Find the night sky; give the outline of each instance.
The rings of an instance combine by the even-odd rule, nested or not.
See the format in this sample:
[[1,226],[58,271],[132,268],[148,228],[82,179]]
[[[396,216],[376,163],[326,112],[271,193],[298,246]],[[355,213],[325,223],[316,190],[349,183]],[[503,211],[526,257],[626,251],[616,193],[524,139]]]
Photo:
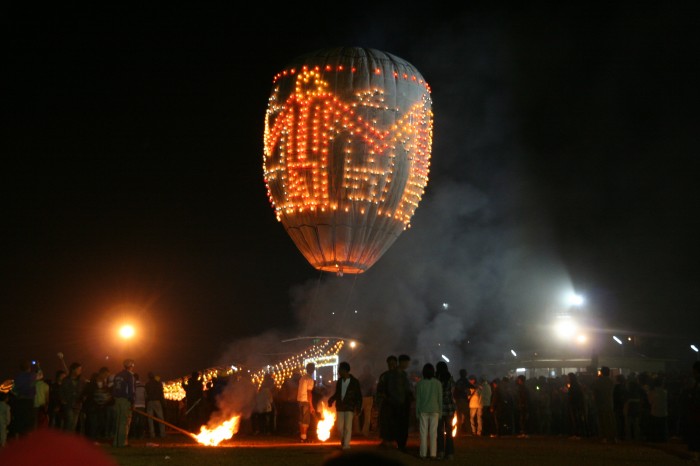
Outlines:
[[[457,10],[381,1],[370,7],[347,3],[347,12],[305,11],[306,4],[289,4],[289,11],[271,7],[196,6],[192,9],[118,6],[89,8],[64,6],[32,11],[6,10],[3,45],[1,210],[0,379],[13,377],[21,359],[39,359],[50,376],[61,366],[56,352],[64,352],[67,364],[79,360],[88,375],[104,364],[116,370],[125,356],[136,358],[137,370],[177,377],[225,362],[261,363],[285,349],[278,341],[298,335],[341,335],[360,339],[367,355],[382,364],[385,354],[405,352],[429,358],[448,350],[456,362],[489,357],[536,336],[541,323],[562,308],[561,294],[573,290],[586,296],[583,314],[603,332],[651,334],[674,340],[683,348],[700,343],[697,164],[699,124],[700,43],[695,12],[673,5],[620,4],[503,8],[464,6]],[[409,229],[369,271],[358,276],[322,274],[310,266],[275,219],[262,178],[263,121],[274,75],[300,54],[334,46],[360,46],[389,52],[415,65],[431,86],[435,120],[430,181]],[[127,344],[116,339],[115,325],[125,318],[137,323],[139,338]]]

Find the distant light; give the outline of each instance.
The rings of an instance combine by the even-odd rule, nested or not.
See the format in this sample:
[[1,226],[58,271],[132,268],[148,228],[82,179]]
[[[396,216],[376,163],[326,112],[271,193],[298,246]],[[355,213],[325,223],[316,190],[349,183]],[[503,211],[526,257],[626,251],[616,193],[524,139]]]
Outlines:
[[444,310],[447,310],[449,307],[449,303],[442,303],[442,306]]
[[565,316],[558,316],[556,321],[554,327],[555,332],[559,338],[566,339],[571,338],[576,332],[578,326],[575,320],[569,316],[563,315]]
[[628,341],[632,341],[632,337],[628,337],[627,339]]
[[585,301],[583,297],[584,296],[582,296],[578,294],[572,293],[567,296],[567,301],[569,305],[574,306],[579,306],[583,305]]
[[583,334],[579,334],[576,339],[579,344],[583,344],[587,342],[587,335]]
[[[238,371],[238,368],[234,365],[232,365],[230,366],[233,371]],[[269,371],[269,367],[268,365],[268,369]]]
[[129,339],[133,337],[135,333],[135,328],[131,325],[123,325],[119,330],[119,334],[121,337],[125,339]]
[[358,310],[354,310],[354,313],[357,314],[358,312]]
[[693,351],[698,352],[699,352],[699,350],[697,346],[693,344],[690,345],[690,346]]
[[354,341],[352,341],[349,343],[350,347],[351,348],[355,348],[356,346],[356,342]]
[[446,362],[450,362],[449,358],[447,357],[443,354],[442,356],[441,354],[442,360],[443,358]]
[[510,351],[513,356],[516,357],[517,357],[517,352],[516,354],[515,350],[511,349]]
[[522,373],[526,372],[527,369],[525,368],[516,368],[516,373]]
[[621,345],[623,344],[622,340],[616,336],[614,336],[612,337],[614,341]]

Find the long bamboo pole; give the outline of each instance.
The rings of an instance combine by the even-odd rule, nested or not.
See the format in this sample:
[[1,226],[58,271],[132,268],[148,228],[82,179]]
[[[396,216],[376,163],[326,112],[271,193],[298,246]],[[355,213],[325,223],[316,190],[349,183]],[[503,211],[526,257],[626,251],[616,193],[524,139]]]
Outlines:
[[198,438],[192,433],[188,431],[174,425],[162,419],[158,418],[136,408],[132,408],[132,411],[139,414],[168,426],[190,437],[195,440]]

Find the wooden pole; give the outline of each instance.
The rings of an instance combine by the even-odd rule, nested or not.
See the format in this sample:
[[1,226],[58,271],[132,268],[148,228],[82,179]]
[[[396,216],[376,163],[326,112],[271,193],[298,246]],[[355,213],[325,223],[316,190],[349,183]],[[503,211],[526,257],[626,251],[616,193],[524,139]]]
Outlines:
[[136,408],[132,408],[132,411],[139,414],[168,426],[190,437],[195,440],[198,438],[192,433],[188,431],[178,427],[162,419],[158,418]]

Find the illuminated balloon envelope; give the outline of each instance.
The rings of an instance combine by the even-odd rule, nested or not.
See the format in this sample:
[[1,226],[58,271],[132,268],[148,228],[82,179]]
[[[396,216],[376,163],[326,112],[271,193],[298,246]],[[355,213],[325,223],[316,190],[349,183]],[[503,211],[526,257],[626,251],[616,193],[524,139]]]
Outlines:
[[301,252],[316,269],[329,272],[357,274],[368,270],[407,228],[427,186],[432,142],[432,112],[429,86],[416,68],[404,60],[388,53],[366,48],[346,47],[325,49],[301,56],[276,75],[265,118],[263,170],[269,197],[277,217]]

